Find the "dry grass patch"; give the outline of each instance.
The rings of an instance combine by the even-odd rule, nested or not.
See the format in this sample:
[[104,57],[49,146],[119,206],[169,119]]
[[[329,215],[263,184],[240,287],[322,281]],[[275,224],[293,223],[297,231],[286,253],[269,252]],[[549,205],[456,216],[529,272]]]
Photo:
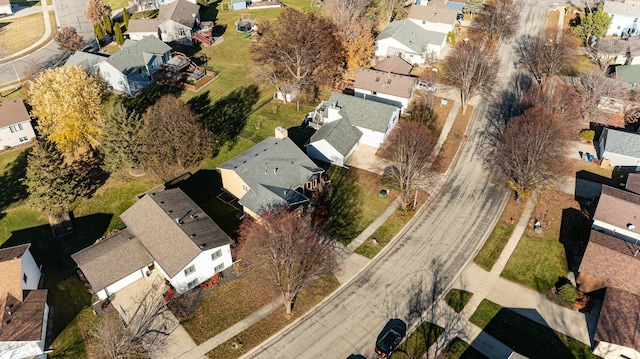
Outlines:
[[[284,307],[280,307],[269,316],[227,341],[208,353],[207,357],[211,359],[218,359],[237,358],[244,354],[299,317],[306,313],[322,300],[339,287],[339,283],[333,275],[328,275],[323,277],[312,287],[300,293],[296,300],[293,310],[293,314],[290,317],[285,314]],[[240,347],[236,350],[233,346],[233,342],[241,343]]]
[[[44,34],[44,23],[42,13],[8,20],[0,21],[0,43],[8,52],[12,54],[24,49],[38,41]],[[28,32],[24,30],[28,28]]]
[[461,144],[465,138],[464,132],[465,133],[471,116],[473,112],[473,107],[467,104],[467,110],[464,115],[460,109],[457,115],[454,123],[446,139],[430,170],[440,173],[445,173],[452,163]]
[[546,28],[547,34],[553,34],[557,33],[558,27],[559,18],[560,14],[559,10],[551,10],[548,12],[547,19],[547,23]]
[[277,294],[272,290],[270,284],[261,279],[259,274],[255,271],[243,277],[223,284],[211,292],[198,306],[195,310],[182,324],[197,344],[201,343],[218,334],[276,298]]
[[437,117],[434,123],[434,131],[436,136],[439,136],[443,128],[447,118],[455,101],[451,100],[447,100],[447,104],[442,105],[442,98],[436,97],[434,102],[434,106],[433,110]]

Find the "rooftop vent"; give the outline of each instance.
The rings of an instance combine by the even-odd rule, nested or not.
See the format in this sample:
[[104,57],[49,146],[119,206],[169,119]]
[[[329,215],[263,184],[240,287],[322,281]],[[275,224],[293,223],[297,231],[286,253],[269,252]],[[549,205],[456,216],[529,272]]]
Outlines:
[[630,223],[628,223],[627,226],[628,230],[633,231],[635,231],[635,225]]
[[276,168],[278,167],[274,168],[274,172],[273,170],[274,174],[277,174],[278,168]]

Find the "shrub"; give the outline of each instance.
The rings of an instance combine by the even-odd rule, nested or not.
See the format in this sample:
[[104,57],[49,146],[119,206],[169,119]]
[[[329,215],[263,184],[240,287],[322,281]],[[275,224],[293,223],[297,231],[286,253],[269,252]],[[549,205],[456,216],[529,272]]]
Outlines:
[[580,137],[588,141],[593,141],[595,136],[595,131],[593,130],[584,130],[580,132]]
[[562,299],[568,302],[568,303],[572,303],[576,300],[578,292],[576,288],[570,284],[566,284],[564,285],[558,289],[557,296]]

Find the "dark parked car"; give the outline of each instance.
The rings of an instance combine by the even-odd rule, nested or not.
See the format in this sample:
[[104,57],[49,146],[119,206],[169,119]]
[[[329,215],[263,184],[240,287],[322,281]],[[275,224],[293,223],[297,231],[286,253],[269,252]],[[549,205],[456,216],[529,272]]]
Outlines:
[[391,354],[398,346],[401,342],[404,336],[404,331],[402,327],[396,325],[391,327],[381,338],[377,343],[375,348],[375,352],[383,358],[385,358]]

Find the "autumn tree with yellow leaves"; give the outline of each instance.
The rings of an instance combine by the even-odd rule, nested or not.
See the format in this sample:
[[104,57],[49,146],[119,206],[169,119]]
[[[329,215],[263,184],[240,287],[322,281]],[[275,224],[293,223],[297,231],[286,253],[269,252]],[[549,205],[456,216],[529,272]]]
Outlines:
[[46,70],[30,82],[28,92],[29,102],[32,107],[32,116],[36,119],[39,132],[50,141],[56,144],[57,148],[66,153],[77,154],[98,147],[104,119],[102,112],[102,102],[105,88],[101,80],[89,74],[84,68],[76,66],[66,66]]
[[323,3],[326,15],[336,27],[338,36],[344,49],[345,49],[348,67],[352,68],[366,65],[375,50],[375,45],[373,35],[373,24],[367,15],[371,5],[371,0],[325,0]]

